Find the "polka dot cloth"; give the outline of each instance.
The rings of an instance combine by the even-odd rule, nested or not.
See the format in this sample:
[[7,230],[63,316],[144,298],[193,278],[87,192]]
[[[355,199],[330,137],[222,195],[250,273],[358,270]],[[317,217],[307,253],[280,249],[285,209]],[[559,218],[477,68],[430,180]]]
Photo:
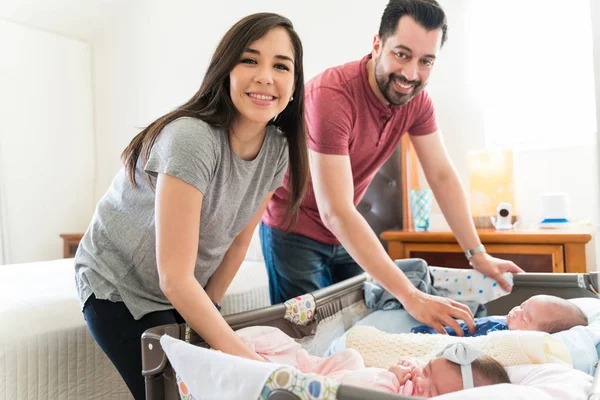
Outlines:
[[316,307],[315,301],[312,295],[308,294],[296,297],[285,302],[284,304],[286,308],[285,319],[297,325],[307,325],[313,320]]
[[[500,288],[498,283],[479,272],[472,269],[461,269],[438,267],[430,267],[430,271],[433,279],[433,287],[444,292],[446,296],[455,300],[463,302],[473,301],[481,304],[485,304],[509,293]],[[512,274],[506,272],[503,276],[508,282],[512,284]]]
[[260,396],[259,400],[267,400],[269,395],[274,391],[278,389],[282,389],[294,394],[300,400],[335,400],[339,384],[326,379],[322,376],[314,374],[304,374],[291,367],[283,367],[273,372],[267,381]]

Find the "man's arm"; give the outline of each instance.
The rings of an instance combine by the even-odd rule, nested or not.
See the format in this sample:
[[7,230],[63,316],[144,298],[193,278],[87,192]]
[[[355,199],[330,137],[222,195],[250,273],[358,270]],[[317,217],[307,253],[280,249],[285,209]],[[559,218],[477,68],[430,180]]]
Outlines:
[[443,326],[451,326],[455,332],[462,332],[459,325],[453,318],[463,319],[470,326],[474,326],[472,315],[466,306],[448,299],[428,296],[416,289],[390,258],[373,231],[354,205],[353,177],[349,157],[341,155],[326,155],[310,150],[309,155],[313,186],[321,218],[326,227],[333,233],[356,262],[402,303],[409,313],[422,322],[437,329],[440,333],[445,333]]
[[218,268],[209,280],[205,288],[206,292],[214,302],[219,303],[225,295],[226,291],[239,269],[245,257],[254,232],[273,194],[273,192],[269,192],[251,220],[245,228],[237,235],[224,257]]
[[[426,177],[440,208],[459,244],[463,250],[473,249],[481,244],[468,205],[465,192],[447,152],[440,131],[431,134],[410,137]],[[501,275],[505,272],[524,272],[512,262],[494,258],[485,253],[477,253],[470,260],[474,268],[496,280],[506,291],[510,290],[510,285]]]

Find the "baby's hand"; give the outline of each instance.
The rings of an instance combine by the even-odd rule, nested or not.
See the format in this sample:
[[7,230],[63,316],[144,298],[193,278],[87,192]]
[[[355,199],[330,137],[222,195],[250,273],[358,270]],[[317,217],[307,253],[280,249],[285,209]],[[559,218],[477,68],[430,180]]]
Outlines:
[[402,357],[398,363],[398,365],[410,368],[411,370],[415,369],[418,370],[422,370],[425,366],[427,364],[420,360],[410,357]]
[[400,385],[403,385],[412,378],[412,368],[400,365],[394,365],[396,366],[391,366],[388,370],[394,374],[398,380]]

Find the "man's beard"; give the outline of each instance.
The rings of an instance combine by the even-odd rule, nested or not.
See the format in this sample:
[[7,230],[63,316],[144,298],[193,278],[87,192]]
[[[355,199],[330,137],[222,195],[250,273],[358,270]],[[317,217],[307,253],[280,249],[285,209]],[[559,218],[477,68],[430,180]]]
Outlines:
[[[419,93],[423,90],[425,86],[422,81],[418,80],[410,81],[403,77],[392,73],[387,76],[382,70],[380,63],[378,61],[375,66],[375,78],[380,91],[385,98],[391,105],[400,106],[407,104],[411,100]],[[393,82],[394,80],[399,83],[404,84],[409,84],[413,85],[412,91],[406,94],[398,92],[394,87]]]

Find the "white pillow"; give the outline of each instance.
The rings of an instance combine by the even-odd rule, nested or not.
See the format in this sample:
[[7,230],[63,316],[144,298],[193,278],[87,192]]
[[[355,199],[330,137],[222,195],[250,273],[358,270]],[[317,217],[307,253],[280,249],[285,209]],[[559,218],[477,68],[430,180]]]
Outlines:
[[176,339],[164,334],[159,341],[173,368],[184,383],[182,386],[178,378],[178,387],[183,393],[187,392],[191,398],[196,399],[216,398],[224,400],[233,399],[258,399],[268,377],[281,365],[242,358],[192,345],[181,340]]
[[592,375],[595,373],[595,365],[599,362],[600,338],[600,299],[594,298],[578,298],[569,300],[581,309],[588,318],[588,326],[577,326],[565,331],[553,334],[553,336],[562,340],[567,347],[572,359],[574,368]]
[[600,299],[591,297],[586,297],[584,298],[580,298],[568,299],[572,302],[583,311],[586,316],[588,317],[589,323],[596,322],[596,323],[600,322]]
[[507,367],[507,371],[512,384],[505,384],[480,387],[436,397],[434,399],[445,400],[474,400],[478,399],[495,400],[509,399],[514,400],[587,400],[590,391],[592,386],[593,378],[589,375],[560,364],[538,364],[536,365],[523,365]]

